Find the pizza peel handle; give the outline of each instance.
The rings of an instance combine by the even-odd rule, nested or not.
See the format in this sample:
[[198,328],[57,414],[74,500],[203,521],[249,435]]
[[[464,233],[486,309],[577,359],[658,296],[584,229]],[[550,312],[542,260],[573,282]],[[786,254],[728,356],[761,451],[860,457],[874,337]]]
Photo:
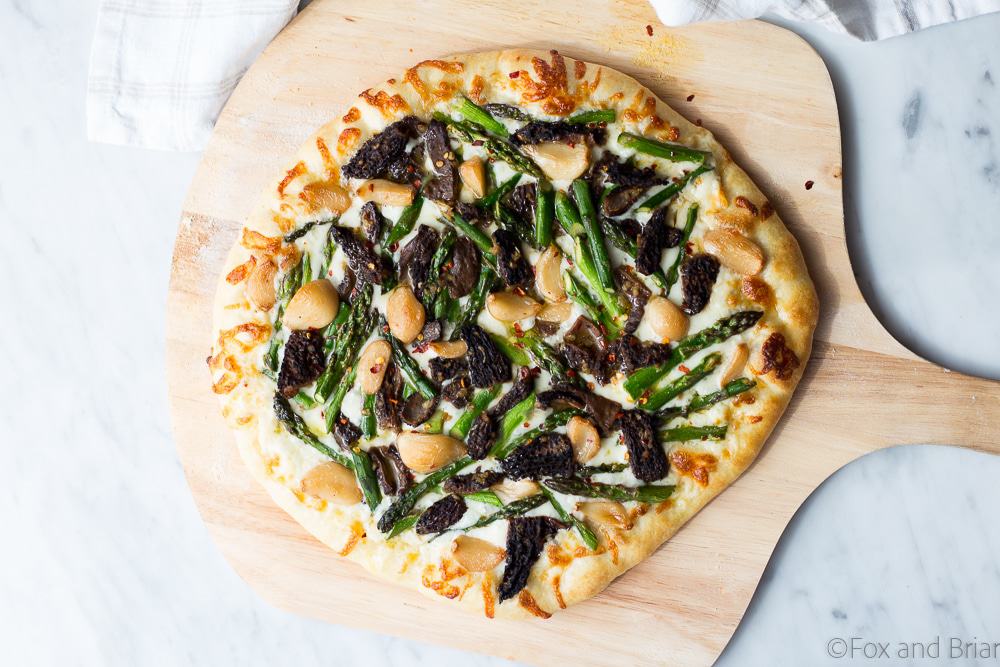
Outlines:
[[[646,1],[583,0],[572,4],[516,0],[395,3],[366,0],[316,0],[277,37],[243,79],[223,111],[186,200],[176,242],[168,302],[167,348],[169,393],[178,452],[204,521],[226,558],[259,594],[279,607],[334,622],[539,664],[710,664],[721,651],[739,622],[785,524],[812,490],[843,464],[886,445],[942,441],[999,453],[1000,401],[997,383],[945,371],[914,356],[884,331],[857,290],[844,241],[839,124],[834,94],[825,65],[804,41],[783,29],[760,22],[714,24],[672,31],[660,26]],[[356,94],[422,60],[445,54],[508,47],[551,48],[623,71],[637,78],[691,120],[701,119],[766,194],[801,244],[820,295],[821,313],[813,353],[796,396],[756,463],[651,558],[624,575],[594,599],[538,623],[490,622],[373,578],[357,566],[336,557],[273,504],[247,473],[218,411],[205,366],[215,288],[226,255],[258,196],[316,127],[349,107]]]

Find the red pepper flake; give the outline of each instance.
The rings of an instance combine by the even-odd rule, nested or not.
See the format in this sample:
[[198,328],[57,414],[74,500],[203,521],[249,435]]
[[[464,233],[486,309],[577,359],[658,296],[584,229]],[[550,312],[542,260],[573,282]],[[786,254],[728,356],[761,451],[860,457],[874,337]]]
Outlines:
[[480,139],[478,139],[473,141],[471,145],[474,146],[479,147],[484,145],[484,141]]
[[688,241],[685,245],[685,253],[688,254],[692,254],[693,252],[694,246],[692,242]]
[[807,180],[804,185],[806,190],[811,190],[814,185],[814,181],[810,180]]
[[513,327],[515,334],[518,337],[523,337],[524,333],[522,328],[518,322],[515,322],[515,323]]
[[682,364],[678,367],[681,372],[686,374],[690,372],[690,370],[686,365]]
[[651,37],[653,36],[654,32],[653,33],[653,28],[651,25],[647,24],[645,27],[647,35]]
[[576,372],[572,369],[568,369],[567,371],[567,375],[570,377],[574,377],[576,376]]
[[514,71],[509,73],[509,78],[513,79],[517,79],[519,76],[520,72],[518,71]]
[[391,243],[389,247],[390,252],[395,252],[398,248],[398,243]]
[[695,95],[693,94],[691,94],[685,99],[689,102],[693,101],[695,97]]
[[526,421],[522,423],[525,428],[527,428],[530,426],[530,422]]

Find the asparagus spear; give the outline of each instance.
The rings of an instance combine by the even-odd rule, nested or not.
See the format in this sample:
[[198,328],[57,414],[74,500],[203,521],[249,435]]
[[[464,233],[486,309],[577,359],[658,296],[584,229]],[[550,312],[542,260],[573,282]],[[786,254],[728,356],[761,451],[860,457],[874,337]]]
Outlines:
[[593,258],[600,289],[614,293],[617,290],[606,245],[598,221],[598,217],[592,202],[588,183],[581,179],[576,179],[572,185],[573,192],[586,234],[588,247]]
[[576,529],[584,543],[592,550],[596,550],[598,546],[598,541],[597,537],[589,527],[580,519],[566,511],[558,501],[547,484],[547,482],[543,482],[540,486],[543,495],[547,498],[561,520],[572,525]]
[[328,224],[332,222],[334,223],[339,219],[336,217],[330,220],[314,221],[308,222],[301,227],[285,235],[283,239],[285,243],[292,243],[304,236],[316,226],[319,225]]
[[636,211],[643,212],[651,211],[674,197],[698,176],[714,169],[707,165],[703,164],[698,167],[677,181],[668,185],[651,196],[640,204]]
[[499,200],[494,206],[494,216],[499,226],[514,233],[524,243],[531,246],[535,245],[533,230],[529,228],[519,217],[515,217]]
[[351,455],[354,466],[354,470],[360,487],[364,496],[366,503],[373,512],[376,509],[382,498],[378,482],[369,455],[363,451],[355,444],[351,449]]
[[281,282],[277,294],[277,307],[272,336],[269,346],[264,358],[266,368],[276,373],[279,369],[279,354],[281,342],[278,336],[282,326],[281,322],[284,311],[288,303],[298,286],[302,276],[302,266],[301,261],[284,276]]
[[419,519],[419,515],[409,515],[398,520],[392,527],[386,537],[386,540],[392,539],[401,533],[413,527]]
[[522,173],[515,173],[513,176],[494,189],[488,194],[476,202],[477,207],[486,210],[490,210],[499,201],[511,191],[517,184],[522,177]]
[[640,400],[639,407],[644,410],[655,411],[659,409],[668,401],[692,387],[714,370],[722,360],[722,355],[717,352],[708,355],[694,368],[687,373],[659,387],[653,389],[645,401]]
[[488,489],[464,495],[464,499],[480,502],[498,507],[503,507],[504,504],[497,494],[491,490]]
[[488,389],[482,389],[475,394],[469,405],[463,413],[452,426],[448,434],[452,437],[459,439],[464,439],[467,435],[473,424],[478,417],[499,394],[501,389],[500,384]]
[[580,305],[592,320],[604,326],[606,330],[616,330],[618,326],[591,294],[579,281],[571,271],[564,274],[564,285],[566,293],[571,300]]
[[447,124],[463,141],[470,142],[479,139],[483,141],[483,146],[490,156],[508,163],[514,170],[538,178],[544,177],[541,170],[515,146],[507,141],[493,136],[480,124],[466,120],[460,121],[439,112],[434,112],[432,117]]
[[657,416],[662,419],[672,419],[678,417],[685,417],[691,414],[707,408],[726,399],[734,397],[751,389],[756,385],[756,381],[741,377],[731,381],[718,391],[704,395],[697,394],[684,406],[669,406],[660,411]]
[[376,394],[366,394],[364,399],[361,426],[363,435],[366,439],[370,439],[374,438],[377,432],[377,422],[375,412],[375,404]]
[[475,286],[465,305],[463,314],[457,323],[451,337],[453,341],[457,338],[459,333],[464,326],[475,321],[483,307],[486,299],[496,279],[496,274],[488,264],[482,264],[479,277]]
[[395,224],[381,242],[382,249],[386,250],[404,238],[413,228],[420,214],[424,200],[419,191],[415,196],[411,204],[406,207],[401,213]]
[[340,452],[329,447],[310,431],[302,418],[295,413],[287,399],[276,391],[273,401],[273,408],[277,419],[290,433],[318,451],[344,466],[353,469],[354,465],[352,460]]
[[677,256],[666,274],[666,285],[664,289],[665,295],[669,295],[670,290],[676,282],[679,274],[679,270],[685,256],[686,250],[686,246],[689,240],[697,219],[698,211],[698,204],[692,204],[688,210],[686,222],[678,248]]
[[407,352],[402,344],[389,332],[389,328],[383,317],[380,317],[379,329],[380,335],[390,343],[393,358],[404,377],[424,398],[430,400],[438,393],[438,389],[422,372],[417,363]]
[[721,439],[725,437],[727,432],[727,425],[721,425],[693,426],[695,425],[684,425],[659,431],[660,442],[683,442],[708,438],[715,439]]
[[490,337],[504,355],[514,364],[518,366],[526,366],[530,365],[530,358],[523,349],[506,337],[490,333]]
[[423,432],[431,434],[440,434],[443,430],[443,425],[447,418],[447,413],[439,409],[423,424]]
[[754,326],[763,314],[761,311],[739,311],[719,319],[714,324],[679,341],[672,351],[669,359],[661,365],[642,368],[630,375],[623,384],[624,388],[633,399],[637,398],[650,386],[683,361],[703,349],[726,340]]
[[[627,236],[619,226],[607,218],[602,218],[601,225],[607,239],[615,246],[625,253],[634,260],[637,255],[637,244],[635,240]],[[666,277],[660,269],[649,275],[657,284],[662,289],[667,289]]]
[[464,468],[475,462],[470,456],[464,456],[428,475],[401,495],[387,508],[378,521],[378,528],[381,532],[386,533],[393,529],[396,522],[404,518],[413,508],[419,499],[438,485],[456,474]]
[[441,236],[438,247],[432,257],[429,266],[427,274],[428,278],[422,294],[422,302],[427,312],[434,313],[435,319],[439,317],[436,312],[438,298],[447,291],[441,288],[439,279],[441,269],[456,240],[454,228],[448,227]]
[[574,238],[576,238],[586,233],[578,210],[568,196],[563,191],[556,191],[554,199],[554,211],[556,218],[567,234]]
[[617,473],[628,469],[628,464],[624,463],[608,463],[594,466],[581,466],[577,468],[577,476],[585,479],[598,474],[611,473]]
[[536,365],[550,373],[554,377],[569,383],[579,384],[580,380],[576,375],[571,373],[564,361],[556,351],[541,339],[535,331],[530,330],[511,339],[513,344],[521,343],[525,352]]
[[646,138],[627,132],[622,132],[618,138],[618,144],[644,154],[674,162],[694,162],[700,164],[705,162],[711,153],[694,149],[678,144],[670,144]]
[[[535,408],[536,396],[534,391],[510,409],[502,418],[497,437],[490,450],[492,456],[496,452],[503,452],[513,433],[519,425],[528,420]],[[504,458],[498,454],[496,458]]]
[[618,294],[615,290],[607,291],[601,284],[590,248],[581,239],[577,238],[575,248],[575,254],[576,264],[585,279],[597,295],[612,322],[614,322],[614,327],[608,332],[614,334],[620,327],[619,323],[625,319],[626,313]]
[[494,118],[488,111],[477,105],[463,95],[459,104],[457,110],[462,116],[468,120],[478,124],[490,132],[504,138],[509,137],[509,133],[505,125]]
[[309,252],[305,251],[302,258],[302,273],[299,286],[300,288],[313,280],[311,264],[311,256]]
[[615,121],[616,113],[614,109],[602,109],[600,110],[594,110],[578,113],[566,119],[566,123],[577,124],[604,123],[610,123]]
[[572,495],[613,500],[621,502],[634,501],[651,503],[667,500],[676,488],[672,485],[648,485],[633,487],[595,482],[572,478],[552,478],[544,482],[550,489],[566,495]]
[[496,267],[496,258],[493,248],[493,241],[488,234],[466,220],[456,212],[453,212],[451,219],[451,224],[457,228],[477,246],[489,264]]
[[342,375],[324,407],[327,431],[332,433],[336,420],[339,415],[343,401],[355,382],[357,373],[357,369],[355,363],[356,359],[352,359],[346,373]]
[[322,402],[327,400],[333,390],[337,379],[341,377],[359,351],[361,346],[370,334],[373,322],[370,308],[373,290],[372,285],[366,285],[356,297],[351,305],[343,325],[337,332],[332,345],[326,369],[317,380],[314,395],[316,400]]
[[583,414],[580,410],[572,409],[566,409],[550,413],[540,425],[522,434],[507,444],[496,442],[487,455],[501,460],[505,458],[518,448],[531,440],[544,433],[550,432],[559,427],[564,425],[574,416]]
[[554,198],[551,188],[539,181],[536,186],[536,202],[534,220],[534,239],[536,247],[545,248],[552,242],[552,229]]
[[478,521],[471,525],[460,529],[464,532],[468,532],[475,529],[488,525],[498,520],[505,519],[515,516],[520,516],[544,504],[546,498],[544,494],[539,493],[528,497],[511,502],[492,514],[482,517]]
[[488,111],[495,117],[497,116],[525,122],[530,122],[534,120],[531,116],[514,106],[498,103],[490,103],[483,106]]

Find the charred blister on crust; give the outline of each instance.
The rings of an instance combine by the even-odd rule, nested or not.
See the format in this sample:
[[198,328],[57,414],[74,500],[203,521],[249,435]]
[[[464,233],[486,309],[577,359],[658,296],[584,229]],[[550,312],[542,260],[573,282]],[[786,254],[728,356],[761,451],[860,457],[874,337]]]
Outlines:
[[485,388],[511,380],[512,376],[510,361],[497,347],[485,331],[475,324],[464,326],[460,334],[468,348],[466,357],[469,367],[469,373],[472,386],[476,388]]
[[506,542],[506,566],[498,590],[499,601],[502,602],[515,596],[525,587],[532,567],[540,555],[546,542],[566,525],[550,517],[537,516],[539,517],[516,517],[508,520],[508,530]]
[[448,529],[460,520],[466,511],[467,506],[463,498],[455,495],[448,495],[437,501],[423,512],[414,527],[417,534],[425,534],[438,533]]
[[759,374],[763,375],[773,371],[774,377],[780,380],[787,380],[792,377],[800,362],[796,354],[787,345],[783,334],[776,332],[768,336],[761,349],[761,356],[763,360],[763,366]]
[[543,433],[518,448],[501,462],[502,471],[512,480],[531,479],[536,480],[546,477],[570,477],[575,469],[575,462],[571,443],[567,437],[560,433]]
[[306,330],[292,331],[285,345],[284,356],[281,363],[277,385],[279,390],[286,398],[290,398],[296,394],[300,388],[308,385],[317,379],[325,369],[326,363],[326,358],[324,350],[324,338],[321,332],[317,330]]
[[707,254],[699,254],[691,257],[681,265],[680,271],[682,283],[683,299],[682,308],[688,315],[693,315],[702,311],[709,302],[714,284],[718,275],[720,264],[716,258]]
[[636,478],[646,482],[651,482],[661,479],[669,473],[669,464],[663,446],[657,441],[652,415],[638,410],[630,410],[623,413],[619,419],[619,423],[628,453],[629,466]]

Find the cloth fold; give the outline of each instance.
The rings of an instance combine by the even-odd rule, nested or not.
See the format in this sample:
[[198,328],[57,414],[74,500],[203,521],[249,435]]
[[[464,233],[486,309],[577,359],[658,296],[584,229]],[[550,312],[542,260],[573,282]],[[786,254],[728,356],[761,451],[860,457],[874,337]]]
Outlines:
[[650,0],[660,20],[668,26],[677,26],[704,21],[726,21],[755,18],[767,14],[798,21],[817,22],[834,31],[845,33],[866,41],[883,39],[945,23],[964,19],[1000,10],[1000,0]]
[[179,151],[200,151],[207,142],[219,112],[244,73],[271,40],[295,15],[299,0],[104,0],[100,7],[90,63],[87,94],[88,136],[91,141]]
[[[205,147],[219,112],[244,73],[272,38],[295,16],[300,0],[102,0],[91,55],[87,94],[88,136],[93,141],[179,151],[197,151]],[[674,26],[700,21],[744,19],[768,13],[795,20],[813,21],[863,39],[877,39],[994,11],[1000,11],[1000,0],[650,0],[662,22]]]

